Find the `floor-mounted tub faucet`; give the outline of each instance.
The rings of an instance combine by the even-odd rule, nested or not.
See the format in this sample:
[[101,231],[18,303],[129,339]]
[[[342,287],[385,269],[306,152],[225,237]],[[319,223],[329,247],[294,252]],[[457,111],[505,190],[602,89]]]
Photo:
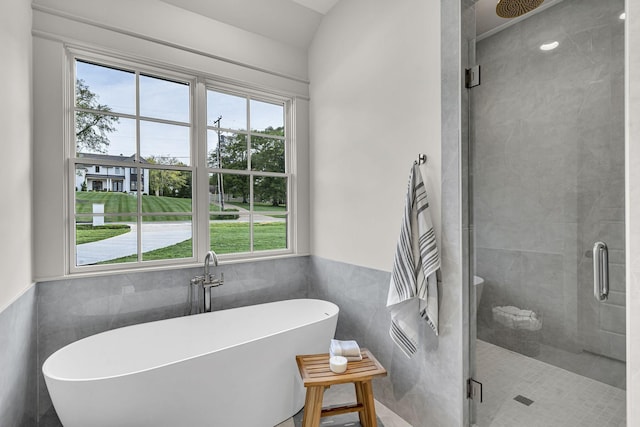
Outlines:
[[216,278],[215,274],[210,273],[210,265],[212,260],[214,267],[218,266],[218,258],[214,251],[210,251],[205,255],[204,266],[204,275],[195,277],[191,280],[191,284],[202,287],[204,299],[204,312],[211,312],[211,288],[222,285],[224,281],[224,277],[223,273],[220,273],[220,279]]

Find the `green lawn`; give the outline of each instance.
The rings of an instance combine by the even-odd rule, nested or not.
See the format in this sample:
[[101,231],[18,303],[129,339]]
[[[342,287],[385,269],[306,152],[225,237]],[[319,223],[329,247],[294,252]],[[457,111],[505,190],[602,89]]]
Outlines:
[[[210,227],[211,249],[218,254],[249,252],[250,248],[249,227],[248,223],[232,222],[234,223],[215,223]],[[272,223],[262,223],[254,224],[254,251],[260,251],[286,248],[286,222],[274,222]],[[174,245],[148,252],[143,254],[143,261],[187,258],[192,257],[192,239]],[[129,256],[99,263],[104,264],[133,262],[137,260],[136,256]]]
[[258,251],[280,249],[286,249],[287,245],[287,231],[285,222],[272,222],[268,223],[258,223],[254,224],[254,250]]
[[[105,216],[105,222],[136,222],[136,216],[126,214],[137,213],[137,205],[138,201],[136,196],[124,193],[110,192],[88,192],[76,191],[76,214],[88,214],[92,213],[94,203],[104,204],[104,213],[110,213],[125,214],[117,216]],[[143,217],[145,221],[172,221],[191,220],[191,215],[177,215],[174,213],[187,212],[192,212],[192,199],[156,196],[152,195],[144,195],[142,198],[142,213],[146,212],[155,213],[160,215],[152,215]],[[91,222],[91,216],[78,216],[78,222]],[[172,215],[161,215],[164,212],[172,212]]]
[[[137,197],[125,193],[107,192],[76,192],[76,210],[78,223],[90,223],[93,218],[89,215],[80,215],[92,213],[93,203],[104,203],[104,213],[125,214],[104,218],[106,223],[121,222],[134,222],[138,219],[133,215],[126,215],[137,211]],[[215,222],[210,226],[211,249],[220,254],[250,252],[249,224],[245,222],[233,222],[225,223]],[[180,212],[191,212],[192,206],[191,199],[183,199],[148,195],[142,197],[142,212],[154,212],[156,215],[144,216],[144,221],[191,221],[191,215],[179,215]],[[276,222],[272,223],[254,223],[254,251],[260,251],[286,248],[287,231],[285,222]],[[129,228],[125,225],[107,224],[99,228],[86,224],[77,224],[77,244],[87,243],[109,238],[128,232]],[[143,254],[143,261],[154,260],[188,258],[192,257],[192,243],[190,239],[180,243]],[[269,204],[256,204],[253,209],[257,212],[286,212],[286,206],[273,206]],[[112,263],[136,262],[135,255],[105,262]],[[211,219],[237,219],[237,214],[231,213],[223,216],[213,215]],[[228,203],[248,210],[249,205],[241,203]],[[220,207],[212,204],[209,208],[211,212],[220,211]],[[274,217],[284,217],[284,215],[274,215]],[[171,214],[161,214],[164,212],[171,212]]]
[[[137,212],[137,197],[126,193],[110,192],[88,192],[76,191],[76,214],[91,214],[93,210],[93,203],[104,204],[104,213],[115,214],[124,214],[117,216],[105,216],[105,222],[136,222],[136,216],[126,214],[132,214]],[[175,213],[186,212],[192,212],[192,199],[144,195],[142,199],[142,212],[156,213],[161,215],[152,215],[144,217],[145,221],[172,221],[189,220],[191,216],[181,215],[175,215]],[[286,206],[273,206],[269,204],[254,204],[254,212],[286,212]],[[245,209],[249,209],[249,203],[227,202],[227,204]],[[91,222],[91,216],[78,216],[78,222]],[[210,212],[220,212],[220,207],[211,203]],[[165,212],[172,212],[174,215],[162,215]]]
[[89,243],[113,237],[130,232],[130,226],[123,224],[112,224],[101,226],[97,226],[95,227],[89,224],[76,225],[76,243],[79,244]]

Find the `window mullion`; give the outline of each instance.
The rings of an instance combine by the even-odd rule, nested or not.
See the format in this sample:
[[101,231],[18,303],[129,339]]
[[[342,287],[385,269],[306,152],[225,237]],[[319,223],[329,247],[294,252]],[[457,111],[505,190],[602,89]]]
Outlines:
[[249,187],[250,191],[249,208],[249,214],[250,248],[250,253],[254,253],[254,176],[251,172],[249,176],[250,178],[250,182]]
[[252,170],[251,159],[251,125],[250,102],[250,98],[246,96],[246,113],[247,121],[246,119],[247,131],[247,168],[250,172]]
[[143,196],[142,177],[143,171],[141,167],[141,143],[140,138],[141,134],[140,123],[140,74],[137,70],[135,74],[136,88],[135,98],[136,112],[136,153],[135,158],[138,165],[136,169],[137,173],[136,181],[137,180],[136,188],[137,200],[137,231],[136,229],[137,237],[137,262],[139,263],[143,261],[142,252],[142,194]]
[[252,149],[251,151],[252,143],[251,120],[250,97],[246,96],[246,113],[247,121],[246,119],[247,129],[247,170],[249,171],[250,189],[249,212],[249,250],[252,255],[255,251],[254,244],[254,176],[252,172]]
[[297,203],[297,198],[294,198],[297,186],[294,180],[294,172],[291,167],[296,163],[291,161],[295,153],[293,139],[294,138],[293,125],[295,118],[293,114],[292,102],[290,101],[285,103],[284,107],[285,138],[284,142],[285,146],[285,172],[287,175],[287,210],[286,217],[287,225],[286,229],[287,235],[286,234],[287,247],[297,253],[297,218],[293,217],[297,214],[297,207],[294,207],[294,203]]
[[[120,118],[131,119],[136,119],[137,116],[134,114],[121,113],[117,112],[91,109],[78,107],[74,107],[75,112],[82,112],[97,115],[112,116]],[[176,124],[184,124],[178,122]]]
[[199,78],[196,82],[195,95],[194,116],[195,138],[194,145],[196,171],[193,177],[194,182],[192,191],[195,199],[195,205],[196,213],[194,234],[195,250],[194,256],[200,260],[204,258],[204,254],[211,249],[210,235],[209,206],[209,172],[207,166],[208,143],[207,136],[207,113],[206,84]]

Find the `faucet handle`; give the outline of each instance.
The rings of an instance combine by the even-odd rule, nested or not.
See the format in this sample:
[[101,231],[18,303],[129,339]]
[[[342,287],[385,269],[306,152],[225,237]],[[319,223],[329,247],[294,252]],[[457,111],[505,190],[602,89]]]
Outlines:
[[216,287],[222,285],[224,280],[224,274],[222,273],[221,272],[219,280],[214,274],[211,274],[204,276],[202,281],[198,283],[203,285],[205,288]]

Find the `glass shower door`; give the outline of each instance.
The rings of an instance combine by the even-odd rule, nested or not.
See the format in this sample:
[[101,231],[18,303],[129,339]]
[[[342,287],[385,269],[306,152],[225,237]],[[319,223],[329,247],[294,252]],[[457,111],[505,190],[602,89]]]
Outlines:
[[[624,0],[565,0],[491,35],[477,38],[476,62],[482,66],[482,85],[470,90],[472,127],[470,178],[472,222],[471,271],[480,285],[472,287],[471,302],[478,295],[475,320],[475,379],[483,383],[483,403],[475,402],[472,420],[479,426],[625,426],[625,389],[624,142],[624,22],[619,17],[624,8]],[[608,269],[609,293],[605,300],[594,298],[594,276],[604,276],[593,267]],[[603,265],[600,251],[592,251],[597,242],[607,243],[608,263]]]

